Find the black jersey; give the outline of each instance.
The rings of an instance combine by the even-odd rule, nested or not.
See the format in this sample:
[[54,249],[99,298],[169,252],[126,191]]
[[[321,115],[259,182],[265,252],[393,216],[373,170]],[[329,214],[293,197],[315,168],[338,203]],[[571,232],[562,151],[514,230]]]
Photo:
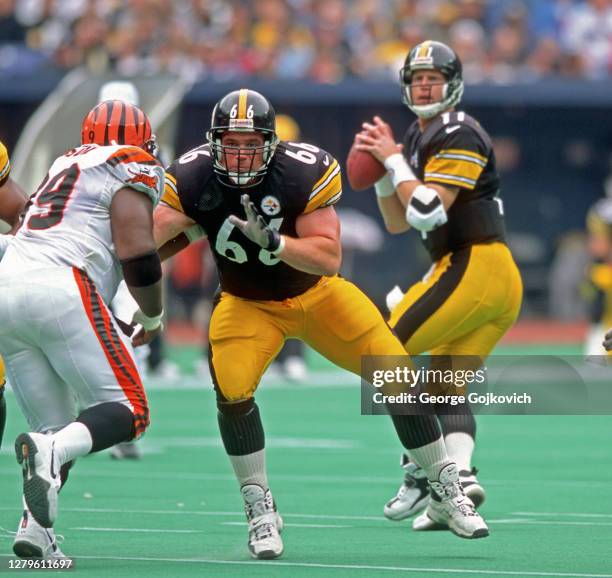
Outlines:
[[240,199],[242,192],[247,193],[264,219],[283,234],[296,237],[296,219],[301,215],[338,202],[342,192],[340,167],[336,159],[326,152],[310,144],[280,142],[266,175],[259,185],[249,188],[232,188],[221,183],[215,176],[210,148],[205,144],[186,153],[171,164],[166,173],[166,187],[162,202],[184,213],[203,228],[209,240],[218,270],[222,290],[240,297],[259,300],[281,300],[299,295],[315,284],[321,277],[294,269],[249,239],[228,221],[231,214],[246,219]]
[[416,176],[423,182],[459,187],[459,192],[455,201],[448,211],[448,223],[430,232],[422,234],[424,244],[434,261],[440,259],[444,254],[472,244],[504,240],[503,208],[499,196],[500,182],[491,139],[475,119],[463,112],[445,112],[428,124],[422,133],[417,120],[409,127],[404,140],[404,153]]

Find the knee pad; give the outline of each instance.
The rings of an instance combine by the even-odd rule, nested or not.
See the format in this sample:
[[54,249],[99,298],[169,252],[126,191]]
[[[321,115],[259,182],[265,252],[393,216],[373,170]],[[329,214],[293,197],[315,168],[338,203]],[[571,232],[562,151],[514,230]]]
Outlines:
[[218,422],[223,443],[227,453],[236,456],[247,455],[265,449],[265,436],[258,408],[253,397],[249,399],[235,403],[218,402]]

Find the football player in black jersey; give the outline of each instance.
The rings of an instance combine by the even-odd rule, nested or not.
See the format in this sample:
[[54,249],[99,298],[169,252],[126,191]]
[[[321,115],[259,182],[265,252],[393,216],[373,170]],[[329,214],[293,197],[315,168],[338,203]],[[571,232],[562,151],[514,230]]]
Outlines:
[[[220,433],[239,483],[249,524],[249,550],[255,558],[276,558],[284,551],[280,535],[283,523],[275,508],[266,475],[263,426],[254,396],[259,380],[288,337],[301,339],[339,366],[359,375],[362,355],[406,355],[402,345],[392,333],[374,304],[354,285],[337,275],[341,260],[338,219],[333,206],[341,196],[341,174],[339,164],[329,153],[308,143],[279,142],[275,129],[275,112],[267,99],[255,91],[243,89],[227,94],[214,108],[207,143],[186,153],[168,167],[166,192],[155,214],[156,240],[165,256],[169,242],[179,248],[200,234],[207,234],[220,276],[221,290],[212,313],[209,332],[209,361],[217,396]],[[392,416],[400,440],[415,458],[421,460],[433,487],[438,489],[451,528],[463,538],[478,538],[488,535],[488,528],[461,490],[456,465],[448,460],[439,425],[434,416]]]
[[[446,367],[450,358],[455,368],[477,369],[517,318],[522,298],[522,280],[505,240],[503,206],[499,196],[500,182],[490,137],[475,119],[464,112],[454,111],[463,94],[462,68],[460,60],[451,48],[440,42],[425,41],[411,49],[400,72],[403,101],[417,117],[407,131],[402,145],[395,144],[390,127],[379,117],[364,125],[356,140],[358,148],[372,153],[387,168],[388,174],[376,184],[378,204],[389,233],[401,233],[410,228],[417,229],[433,262],[432,268],[422,280],[411,287],[391,312],[390,324],[411,356],[429,351],[433,363]],[[469,407],[437,405],[437,409],[449,454],[458,463],[464,489],[478,507],[486,496],[471,465],[476,425]],[[418,531],[439,528],[436,502],[430,501],[422,470],[403,456],[404,481],[397,495],[384,506],[385,515],[392,520],[401,520],[414,514],[430,504],[426,512],[415,519],[412,527]],[[458,394],[463,390],[439,384],[438,391]]]
[[[10,176],[11,165],[7,150],[4,144],[0,140],[0,219],[4,220],[14,230],[18,225],[19,221],[19,217],[25,206],[26,200],[25,194],[21,188]],[[5,370],[2,358],[0,356],[0,448],[1,446],[6,420],[6,403],[4,398],[5,378]],[[0,260],[3,255],[10,238],[4,235],[0,235]]]

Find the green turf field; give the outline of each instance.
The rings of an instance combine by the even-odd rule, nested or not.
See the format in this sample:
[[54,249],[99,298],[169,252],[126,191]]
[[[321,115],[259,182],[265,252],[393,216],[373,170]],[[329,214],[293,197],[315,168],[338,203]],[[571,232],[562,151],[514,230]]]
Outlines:
[[[387,417],[361,416],[359,388],[343,375],[321,372],[313,375],[312,385],[289,384],[270,379],[259,388],[258,399],[267,433],[268,461],[271,486],[285,523],[285,553],[280,560],[267,562],[251,560],[246,547],[246,527],[237,486],[218,437],[213,392],[196,386],[194,378],[149,391],[153,424],[141,443],[145,456],[140,462],[115,462],[105,453],[80,459],[61,497],[57,531],[65,536],[61,549],[75,559],[77,577],[285,576],[300,577],[394,576],[521,576],[612,577],[612,449],[612,417],[479,416],[479,443],[475,459],[488,496],[482,511],[491,528],[490,538],[474,541],[462,540],[447,532],[414,534],[407,523],[391,523],[382,517],[382,506],[400,483],[399,446]],[[26,425],[9,393],[9,424],[0,458],[1,475],[0,516],[0,572],[18,572],[6,569],[13,539],[7,531],[14,531],[20,516],[20,472],[12,451],[12,440]]]

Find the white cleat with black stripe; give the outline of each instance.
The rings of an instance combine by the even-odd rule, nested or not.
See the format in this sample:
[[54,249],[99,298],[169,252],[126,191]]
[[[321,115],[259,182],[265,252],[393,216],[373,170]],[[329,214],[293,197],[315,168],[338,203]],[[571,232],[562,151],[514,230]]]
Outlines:
[[44,528],[51,528],[57,516],[58,493],[61,486],[60,465],[54,446],[55,442],[52,437],[43,434],[30,432],[20,434],[15,440],[15,449],[17,461],[22,466],[23,478],[23,493],[27,506],[35,520]]
[[248,545],[249,551],[254,558],[261,559],[273,559],[281,556],[284,548],[280,533],[283,527],[282,517],[277,513],[275,504],[269,489],[265,491],[261,486],[254,484],[242,486],[241,491],[244,501],[245,512],[247,517],[249,536]]
[[[459,472],[459,480],[466,496],[473,502],[475,510],[481,507],[486,498],[485,490],[480,484],[476,476],[478,471],[475,467],[470,470],[463,470]],[[443,523],[438,523],[434,521],[424,512],[414,519],[412,525],[413,530],[418,531],[440,531],[449,530],[448,525]]]
[[413,521],[413,529],[420,531],[424,529],[417,527],[422,518],[430,522],[430,530],[437,529],[448,529],[459,537],[469,539],[475,539],[487,537],[489,533],[488,527],[482,517],[476,511],[473,502],[465,494],[459,480],[459,475],[456,464],[452,463],[443,468],[439,475],[439,480],[429,482],[436,495],[436,499],[432,496],[425,512]]
[[52,528],[44,528],[31,516],[27,510],[24,511],[18,527],[13,545],[13,550],[16,556],[23,558],[33,558],[52,559],[65,558],[65,556],[59,548],[57,544],[56,536]]
[[400,521],[412,516],[423,510],[427,505],[429,501],[429,484],[424,470],[410,460],[406,454],[402,454],[400,464],[405,473],[404,479],[395,496],[386,503],[383,511],[386,518],[395,521]]

